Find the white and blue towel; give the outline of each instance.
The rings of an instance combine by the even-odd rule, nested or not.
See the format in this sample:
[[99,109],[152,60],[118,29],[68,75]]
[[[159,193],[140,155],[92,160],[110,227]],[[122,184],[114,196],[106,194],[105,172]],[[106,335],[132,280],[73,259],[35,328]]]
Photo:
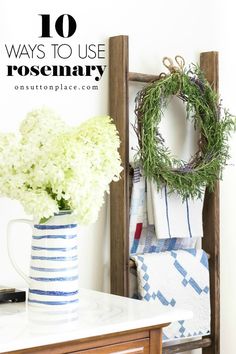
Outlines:
[[[129,240],[130,248],[130,254],[146,253],[151,252],[157,252],[185,248],[195,248],[197,240],[194,236],[202,236],[202,231],[196,232],[197,224],[200,220],[192,220],[192,208],[189,214],[183,212],[185,208],[181,207],[182,213],[180,216],[180,210],[175,213],[170,197],[164,194],[164,200],[162,197],[162,192],[155,196],[156,200],[150,196],[150,190],[147,190],[147,186],[150,187],[143,175],[139,167],[135,167],[134,172],[131,198],[130,215]],[[179,229],[178,232],[174,231],[173,227],[179,225]],[[191,234],[189,231],[189,224],[191,224]],[[166,210],[166,196],[168,204]],[[184,228],[188,231],[183,233]],[[193,214],[196,218],[196,213]]]
[[210,307],[209,284],[208,256],[202,249],[188,249],[182,250],[154,253],[132,256],[137,266],[138,288],[139,298],[145,301],[151,302],[155,302],[157,307],[161,310],[164,308],[189,310],[193,312],[193,318],[188,320],[180,320],[171,324],[163,330],[163,341],[173,340],[206,335],[210,334]]
[[158,238],[198,238],[203,236],[202,218],[203,200],[187,198],[183,201],[181,197],[175,192],[170,193],[165,185],[159,192],[157,188],[156,182],[147,180],[147,212],[149,224],[153,224],[155,227],[155,231]]

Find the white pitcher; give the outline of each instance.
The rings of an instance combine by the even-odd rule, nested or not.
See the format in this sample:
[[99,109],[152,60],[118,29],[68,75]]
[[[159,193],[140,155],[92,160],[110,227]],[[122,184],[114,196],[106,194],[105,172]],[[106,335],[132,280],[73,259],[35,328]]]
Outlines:
[[[8,237],[8,252],[11,262],[15,269],[25,280],[29,286],[29,293],[28,300],[30,304],[42,306],[63,306],[78,303],[78,247],[77,243],[78,241],[77,224],[68,222],[69,212],[61,212],[42,224],[37,224],[32,221],[24,219],[11,220],[8,225],[7,231]],[[32,241],[31,254],[30,271],[28,276],[22,271],[16,263],[11,250],[14,244],[12,240],[13,235],[12,228],[15,223],[26,223],[32,226]]]

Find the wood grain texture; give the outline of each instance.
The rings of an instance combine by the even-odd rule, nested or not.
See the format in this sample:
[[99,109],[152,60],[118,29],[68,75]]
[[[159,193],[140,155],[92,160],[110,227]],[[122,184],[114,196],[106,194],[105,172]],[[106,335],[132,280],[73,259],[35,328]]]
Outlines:
[[137,82],[141,82],[146,83],[160,79],[158,75],[147,74],[134,72],[129,72],[129,73],[128,77],[129,81]]
[[[203,354],[220,354],[220,232],[219,209],[219,181],[215,185],[214,191],[212,194],[207,190],[205,194],[203,212],[203,228],[204,236],[202,242],[202,246],[205,251],[210,254],[211,257],[209,261],[210,279],[211,314],[211,330],[212,346],[208,348],[203,349]],[[218,52],[206,52],[201,54],[200,59],[200,66],[209,82],[217,93],[218,91]]]
[[204,339],[194,341],[190,341],[185,343],[175,345],[171,345],[163,346],[163,354],[168,354],[181,353],[187,351],[196,349],[201,348],[210,348],[212,343],[210,338],[202,338]]
[[8,352],[5,354],[59,354],[72,353],[80,351],[96,349],[107,346],[116,345],[123,343],[135,343],[141,340],[149,340],[149,329],[145,330],[138,330],[126,331],[117,333],[88,338],[59,343],[42,346],[26,349],[24,349]]
[[72,354],[76,354],[105,354],[149,354],[149,339],[144,339],[146,340],[141,340],[130,342],[120,343],[122,344],[111,345],[104,347],[97,348],[83,351],[77,351]]
[[109,112],[114,121],[119,132],[121,142],[120,153],[124,170],[123,170],[121,178],[118,182],[111,184],[110,199],[111,197],[110,208],[111,216],[110,220],[111,250],[111,293],[124,296],[128,296],[128,281],[129,239],[128,235],[129,225],[129,130],[128,107],[128,36],[117,36],[110,38],[109,43]]
[[155,329],[150,331],[150,354],[162,354],[162,330],[160,329]]

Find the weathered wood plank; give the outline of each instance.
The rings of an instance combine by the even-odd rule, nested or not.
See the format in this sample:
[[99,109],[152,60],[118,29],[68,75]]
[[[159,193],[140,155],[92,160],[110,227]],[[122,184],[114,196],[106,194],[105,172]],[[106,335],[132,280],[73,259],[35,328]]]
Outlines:
[[[203,224],[204,236],[202,242],[202,246],[205,251],[211,255],[209,262],[210,272],[210,285],[211,307],[211,330],[212,346],[203,350],[203,354],[220,354],[220,233],[219,210],[219,181],[215,185],[214,192],[210,193],[207,189],[205,195],[203,213]],[[207,52],[201,53],[200,60],[200,67],[204,72],[207,79],[217,93],[218,91],[218,52]]]
[[137,82],[141,82],[146,83],[160,79],[158,75],[147,74],[134,72],[129,72],[129,73],[128,77],[129,81]]
[[129,247],[128,243],[129,215],[129,130],[128,107],[128,36],[117,36],[110,38],[109,44],[109,52],[110,56],[109,67],[109,72],[110,76],[109,81],[109,107],[110,116],[113,118],[120,135],[121,143],[120,152],[123,168],[122,177],[119,182],[111,183],[111,201],[110,205],[111,217],[110,221],[111,225],[110,229],[111,235],[111,293],[119,295],[128,296],[128,271]]
[[185,343],[174,345],[167,346],[163,346],[163,354],[170,354],[179,353],[183,352],[200,348],[206,348],[210,349],[212,342],[210,338],[205,338],[203,339],[194,341],[190,341]]

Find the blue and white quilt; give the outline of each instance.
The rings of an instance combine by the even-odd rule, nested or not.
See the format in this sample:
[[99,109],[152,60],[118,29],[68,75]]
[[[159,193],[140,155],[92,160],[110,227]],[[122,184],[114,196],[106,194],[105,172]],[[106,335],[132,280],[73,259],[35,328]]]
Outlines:
[[151,253],[140,255],[134,255],[131,257],[135,262],[137,266],[138,288],[139,298],[145,301],[151,302],[155,302],[157,307],[163,310],[163,307],[173,309],[181,309],[193,311],[193,318],[188,320],[180,320],[171,324],[163,330],[163,341],[173,340],[206,335],[210,334],[210,307],[209,284],[208,256],[202,249],[184,249],[186,250],[169,251],[157,253]]

